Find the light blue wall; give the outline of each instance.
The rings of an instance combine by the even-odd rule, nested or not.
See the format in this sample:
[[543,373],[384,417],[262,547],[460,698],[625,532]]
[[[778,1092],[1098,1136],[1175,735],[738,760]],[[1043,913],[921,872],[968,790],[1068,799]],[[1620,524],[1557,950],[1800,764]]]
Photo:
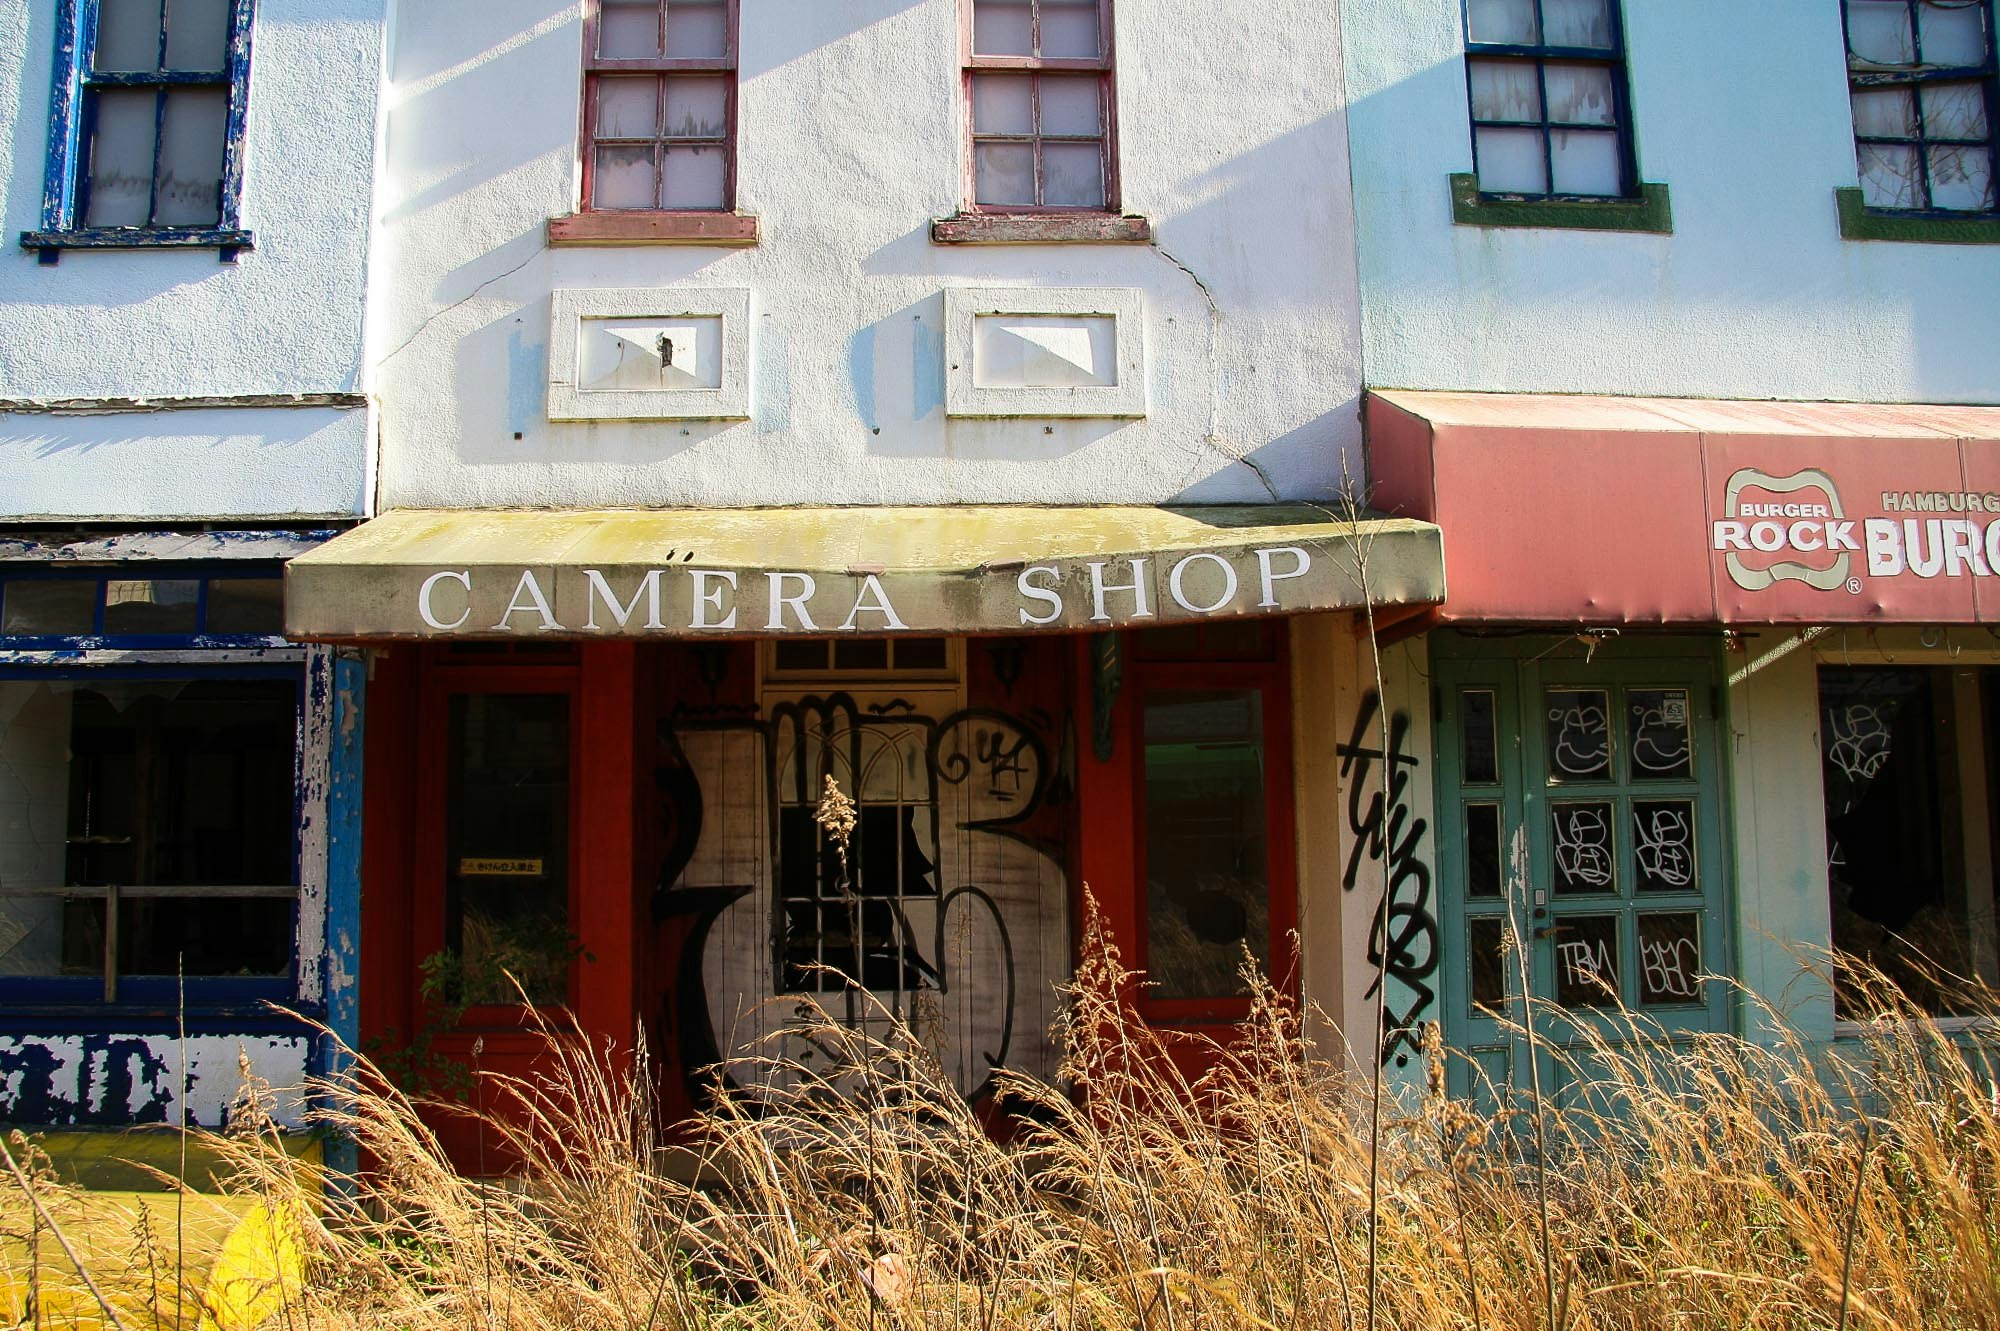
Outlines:
[[1624,0],[1640,178],[1670,187],[1673,235],[1454,226],[1446,176],[1472,168],[1459,0],[1344,0],[1344,40],[1363,305],[1363,363],[1367,384],[1380,387],[1876,401],[2000,402],[2000,247],[1842,241],[1832,190],[1856,185],[1838,0]]

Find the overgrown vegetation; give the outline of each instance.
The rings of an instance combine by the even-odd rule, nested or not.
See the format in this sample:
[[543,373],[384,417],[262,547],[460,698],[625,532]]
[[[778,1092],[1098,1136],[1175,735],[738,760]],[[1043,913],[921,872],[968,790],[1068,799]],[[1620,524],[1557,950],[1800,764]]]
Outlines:
[[1582,1032],[1567,1059],[1591,1089],[1561,1105],[1517,1100],[1487,1111],[1443,1093],[1445,1054],[1429,1040],[1430,1086],[1413,1104],[1384,1106],[1374,1224],[1379,1280],[1370,1283],[1370,1082],[1314,1055],[1292,1006],[1268,992],[1208,1073],[1190,1080],[1128,1006],[1132,979],[1096,932],[1068,1002],[1062,1084],[1002,1078],[1019,1129],[1004,1143],[956,1093],[932,1051],[906,1029],[870,1040],[829,1019],[814,1033],[832,1066],[775,1070],[751,1056],[733,1068],[738,1082],[791,1088],[726,1096],[668,1145],[657,1135],[647,1061],[553,1032],[547,1075],[499,1083],[508,1107],[480,1129],[521,1167],[502,1181],[456,1173],[406,1096],[366,1073],[361,1091],[318,1110],[325,1126],[355,1138],[373,1168],[326,1201],[264,1132],[228,1140],[240,1186],[279,1204],[306,1254],[303,1285],[285,1290],[272,1326],[331,1328],[1205,1328],[1730,1328],[2000,1328],[2000,1095],[1975,1044],[1919,1018],[1879,979],[1855,978],[1880,1015],[1840,1054],[1807,1044],[1766,1012],[1772,1036],[1672,1042],[1632,1021],[1617,1043]]

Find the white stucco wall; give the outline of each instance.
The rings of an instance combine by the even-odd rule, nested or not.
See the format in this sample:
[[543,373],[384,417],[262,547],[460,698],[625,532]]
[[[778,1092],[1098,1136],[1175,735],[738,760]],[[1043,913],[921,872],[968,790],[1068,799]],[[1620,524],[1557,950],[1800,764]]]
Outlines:
[[[477,6],[404,6],[392,46],[376,328],[370,342],[383,398],[381,499],[384,507],[1243,500],[1330,495],[1356,461],[1359,344],[1336,24],[1324,6],[1297,0],[1226,6],[1187,0],[1121,4],[1116,43],[1123,209],[1151,219],[1159,245],[947,248],[930,242],[929,221],[958,209],[962,152],[957,0],[763,0],[743,7],[737,206],[761,219],[756,248],[547,249],[544,222],[577,206],[581,7],[566,0],[496,0]],[[744,287],[752,293],[749,421],[550,424],[544,407],[551,288]],[[1032,285],[1140,288],[1145,298],[1151,410],[1141,421],[947,420],[944,414],[944,288]]]
[[[255,9],[241,218],[256,242],[235,264],[219,263],[214,249],[65,252],[56,266],[42,266],[17,236],[41,226],[57,7],[49,0],[0,0],[0,181],[4,181],[4,238],[0,255],[0,399],[31,401],[354,393],[360,390],[375,126],[386,0],[261,0]],[[60,514],[106,517],[361,512],[367,436],[363,409],[348,405],[349,426],[328,430],[325,418],[231,415],[225,423],[178,413],[7,418],[0,432],[0,518]]]
[[1343,0],[1368,383],[1386,387],[1879,401],[1992,402],[2000,398],[2000,249],[1990,246],[1842,241],[1832,191],[1857,184],[1839,4],[1683,0],[1624,3],[1640,178],[1669,186],[1673,235],[1453,226],[1447,174],[1472,170],[1459,0]]

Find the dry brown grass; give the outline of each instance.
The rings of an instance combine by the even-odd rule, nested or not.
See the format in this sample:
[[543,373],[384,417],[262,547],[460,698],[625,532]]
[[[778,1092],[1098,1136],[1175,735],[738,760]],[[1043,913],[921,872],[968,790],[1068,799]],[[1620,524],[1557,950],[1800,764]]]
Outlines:
[[[1883,1018],[1842,1058],[1783,1033],[1766,1042],[1714,1037],[1679,1045],[1639,1029],[1621,1043],[1585,1039],[1576,1059],[1593,1089],[1572,1104],[1483,1112],[1443,1094],[1438,1050],[1428,1095],[1383,1113],[1377,1214],[1378,1306],[1369,1308],[1368,1086],[1311,1053],[1292,1008],[1267,993],[1212,1073],[1189,1082],[1120,1000],[1131,979],[1095,933],[1067,1009],[1065,1085],[1007,1077],[1004,1093],[1027,1127],[1000,1144],[913,1035],[869,1041],[828,1021],[818,1035],[831,1064],[761,1102],[727,1095],[670,1150],[656,1138],[646,1062],[559,1037],[548,1076],[504,1083],[511,1110],[482,1129],[527,1163],[507,1181],[470,1180],[453,1170],[407,1098],[379,1085],[323,1112],[326,1125],[354,1137],[376,1168],[325,1207],[294,1209],[309,1252],[309,1278],[272,1323],[290,1328],[1142,1328],[1183,1331],[1211,1328],[1751,1328],[2000,1329],[2000,1101],[1978,1054],[1900,1009],[1893,990],[1871,989]],[[233,1143],[243,1186],[277,1198],[295,1186],[296,1164],[249,1136]]]

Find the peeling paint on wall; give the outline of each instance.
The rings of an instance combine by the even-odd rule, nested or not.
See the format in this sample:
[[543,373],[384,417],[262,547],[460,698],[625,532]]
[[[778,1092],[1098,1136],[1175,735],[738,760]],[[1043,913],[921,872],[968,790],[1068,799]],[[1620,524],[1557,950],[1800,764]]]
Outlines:
[[[187,1038],[185,1076],[181,1072],[181,1044],[172,1034],[91,1033],[59,1036],[0,1036],[0,1121],[52,1127],[120,1127],[177,1122],[180,1110],[179,1084],[191,1122],[213,1129],[224,1128],[229,1107],[243,1091],[238,1056],[247,1057],[253,1075],[275,1088],[296,1087],[305,1077],[308,1042],[304,1037],[201,1035]],[[300,1127],[299,1104],[280,1090],[274,1115],[284,1127]]]

